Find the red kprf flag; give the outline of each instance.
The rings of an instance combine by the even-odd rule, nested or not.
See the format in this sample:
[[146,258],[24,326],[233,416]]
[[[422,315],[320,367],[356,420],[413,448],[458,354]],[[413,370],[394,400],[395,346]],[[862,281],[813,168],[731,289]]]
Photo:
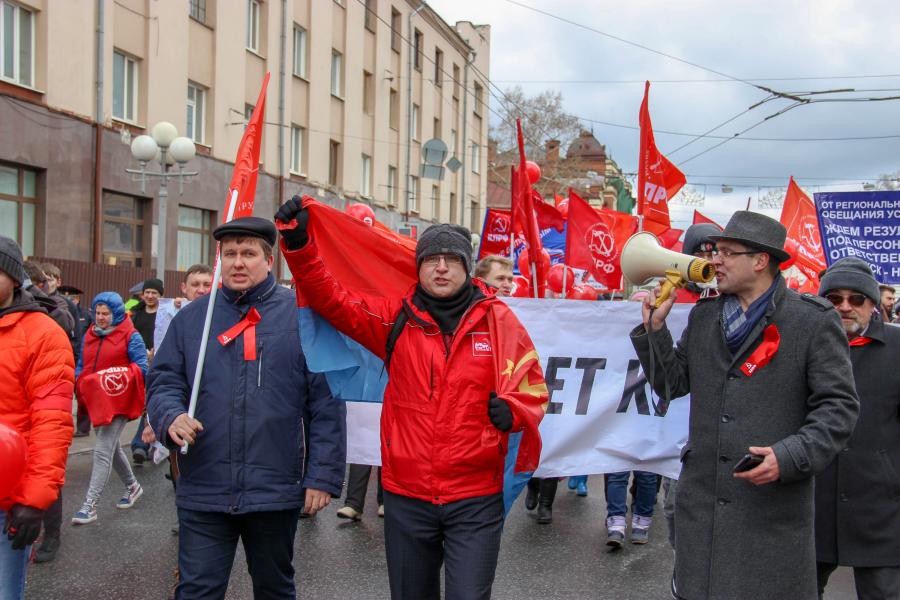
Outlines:
[[713,220],[707,217],[695,209],[693,215],[693,219],[692,224],[707,223],[715,225],[721,230],[723,229],[720,225]]
[[228,220],[229,203],[233,197],[233,192],[237,190],[237,199],[232,219],[252,216],[259,165],[259,160],[263,131],[267,86],[270,76],[267,71],[251,117],[244,131],[236,156],[233,174],[228,190],[228,194],[223,215],[223,222]]
[[638,171],[638,214],[643,216],[645,220],[655,222],[666,226],[670,225],[668,202],[681,188],[686,182],[685,176],[664,156],[658,151],[654,139],[648,105],[648,98],[650,82],[647,81],[639,115],[640,135],[640,149]]
[[598,283],[609,289],[620,289],[622,276],[620,262],[622,248],[627,240],[637,230],[637,219],[631,215],[606,209],[596,210],[570,188],[569,193],[569,208],[566,244],[566,264],[575,268],[586,269]]
[[817,278],[817,273],[826,268],[826,263],[815,208],[813,202],[799,187],[791,176],[784,202],[780,221],[787,230],[787,238],[796,244],[797,254],[795,265],[809,278]]
[[521,223],[521,229],[524,231],[532,273],[527,274],[532,284],[532,289],[536,290],[536,297],[543,298],[547,279],[547,273],[543,262],[540,258],[543,250],[539,228],[534,208],[534,201],[531,184],[528,178],[521,120],[517,118],[517,138],[520,162],[514,173],[513,193],[512,197],[514,226],[517,231],[519,226],[516,222]]

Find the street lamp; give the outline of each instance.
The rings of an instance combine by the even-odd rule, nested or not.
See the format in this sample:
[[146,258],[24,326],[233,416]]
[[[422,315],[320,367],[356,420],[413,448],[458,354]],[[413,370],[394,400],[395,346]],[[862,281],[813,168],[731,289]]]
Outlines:
[[[138,175],[137,181],[141,182],[141,192],[144,193],[147,178],[160,178],[158,198],[159,202],[159,221],[157,239],[157,276],[161,281],[165,281],[168,183],[169,178],[177,178],[179,183],[179,195],[183,195],[183,185],[185,180],[199,173],[184,171],[184,165],[195,156],[196,150],[193,141],[186,137],[179,137],[176,127],[171,123],[163,121],[158,123],[152,128],[151,135],[141,135],[135,138],[131,145],[132,156],[140,163],[140,169],[125,169],[129,173]],[[160,171],[147,171],[146,166],[151,161],[156,162],[160,165]],[[178,173],[169,173],[169,167],[178,164]]]

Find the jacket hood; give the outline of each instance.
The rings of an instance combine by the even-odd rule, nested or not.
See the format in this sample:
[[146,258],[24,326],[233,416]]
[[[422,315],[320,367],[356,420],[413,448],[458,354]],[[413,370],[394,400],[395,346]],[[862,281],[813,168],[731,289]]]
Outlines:
[[45,296],[44,298],[37,298],[23,288],[20,287],[15,289],[12,304],[8,307],[0,309],[0,318],[8,314],[20,312],[39,312],[48,313],[51,309],[56,308],[55,302]]
[[112,325],[115,326],[119,324],[125,319],[126,313],[124,303],[120,295],[114,292],[101,292],[92,300],[91,308],[93,312],[98,304],[103,304],[109,307],[113,315]]

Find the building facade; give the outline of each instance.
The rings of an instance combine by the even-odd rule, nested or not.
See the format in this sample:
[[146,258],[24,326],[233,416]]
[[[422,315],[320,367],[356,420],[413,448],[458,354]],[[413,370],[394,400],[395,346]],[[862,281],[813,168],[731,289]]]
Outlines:
[[[0,134],[6,142],[0,148],[0,232],[18,239],[26,255],[149,269],[155,266],[158,219],[157,181],[148,181],[146,190],[124,169],[139,167],[130,152],[130,140],[166,120],[195,142],[198,154],[185,168],[200,173],[179,191],[178,183],[168,185],[166,268],[181,271],[194,262],[212,262],[215,250],[209,233],[221,220],[234,157],[266,72],[270,72],[255,213],[269,218],[283,199],[305,193],[341,209],[349,202],[365,202],[374,208],[378,219],[397,230],[416,231],[433,222],[455,222],[479,229],[486,203],[487,103],[490,27],[463,22],[450,26],[425,4],[403,0],[0,0]],[[425,143],[434,137],[444,141],[448,153],[433,161],[443,178],[422,170]],[[280,263],[276,273],[287,275]]]

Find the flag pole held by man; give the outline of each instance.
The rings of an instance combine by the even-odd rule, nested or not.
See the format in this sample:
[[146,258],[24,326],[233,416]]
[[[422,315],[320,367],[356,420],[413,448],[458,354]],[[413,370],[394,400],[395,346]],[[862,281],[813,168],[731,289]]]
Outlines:
[[504,517],[503,490],[506,458],[513,432],[522,432],[518,449],[518,471],[534,471],[540,456],[540,440],[537,427],[545,411],[547,389],[534,345],[518,319],[482,282],[469,276],[472,251],[469,231],[458,225],[434,225],[422,234],[413,256],[406,255],[416,268],[417,280],[403,295],[362,293],[347,287],[331,273],[318,248],[317,240],[336,233],[314,228],[316,201],[295,197],[281,206],[275,218],[282,232],[282,249],[301,293],[313,309],[339,330],[385,361],[389,379],[384,396],[381,423],[381,449],[385,510],[385,545],[392,598],[436,599],[441,597],[441,565],[445,567],[446,598],[489,599],[491,592]]

